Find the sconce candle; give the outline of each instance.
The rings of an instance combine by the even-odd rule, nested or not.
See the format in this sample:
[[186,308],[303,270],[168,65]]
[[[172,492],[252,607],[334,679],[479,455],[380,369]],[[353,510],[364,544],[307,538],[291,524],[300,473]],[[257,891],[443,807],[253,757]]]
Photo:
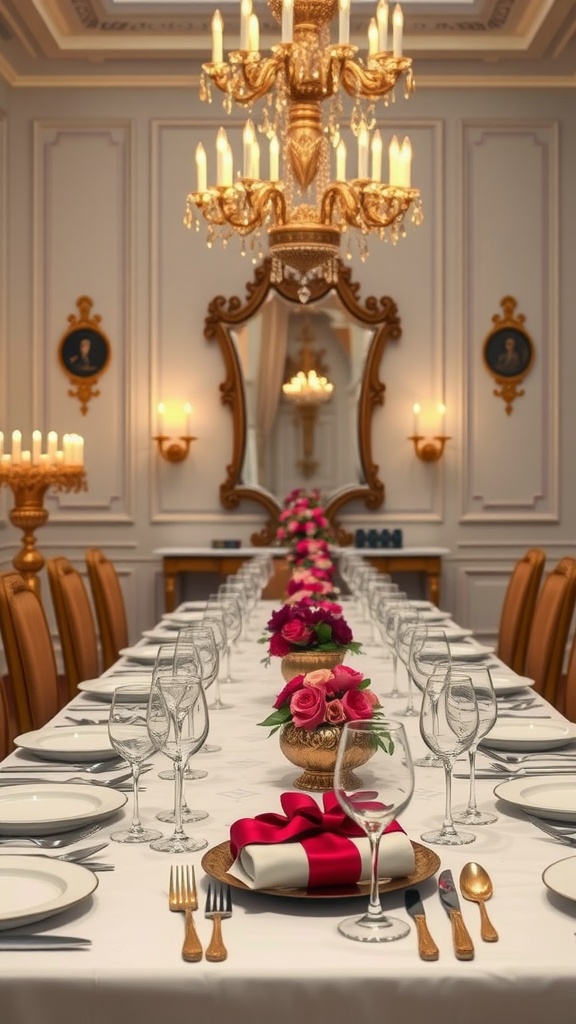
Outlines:
[[419,403],[415,402],[413,406],[413,434],[418,436],[419,432],[419,415],[421,411],[421,407]]

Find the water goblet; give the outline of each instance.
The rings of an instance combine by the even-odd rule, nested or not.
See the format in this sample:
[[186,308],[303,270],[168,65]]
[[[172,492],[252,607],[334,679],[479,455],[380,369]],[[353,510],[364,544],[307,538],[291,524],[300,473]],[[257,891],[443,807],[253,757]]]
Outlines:
[[392,659],[393,675],[392,690],[383,694],[383,696],[393,698],[401,696],[398,686],[398,654],[396,646],[396,636],[402,615],[408,619],[411,615],[417,615],[417,610],[411,603],[404,599],[400,599],[389,603],[386,608],[384,616],[384,629],[386,638],[386,642]]
[[[435,670],[447,672],[451,666],[451,655],[450,646],[443,629],[420,622],[413,634],[409,657],[409,667],[411,678],[419,690],[423,693],[429,678]],[[429,751],[425,756],[414,759],[414,766],[431,767],[443,767],[442,759]]]
[[165,734],[160,728],[154,736],[149,733],[147,725],[147,707],[137,701],[141,696],[141,688],[134,685],[127,684],[117,687],[113,693],[109,715],[108,730],[110,741],[116,752],[130,764],[133,784],[133,813],[130,828],[112,832],[110,837],[113,841],[121,843],[147,843],[162,836],[158,830],[144,828],[141,823],[139,811],[139,777],[143,761],[161,746],[165,738]]
[[454,846],[465,845],[477,840],[474,833],[456,831],[452,818],[451,799],[452,768],[457,756],[469,748],[473,742],[478,729],[478,706],[471,676],[450,670],[434,672],[426,684],[420,716],[420,731],[426,745],[442,758],[445,772],[445,814],[441,829],[424,833],[421,837],[424,842],[437,845]]
[[402,717],[416,717],[419,713],[414,706],[413,680],[409,660],[414,634],[421,621],[417,609],[413,615],[399,616],[395,645],[398,656],[405,668],[407,676],[408,690],[407,703],[405,709],[397,713]]
[[[385,869],[379,873],[378,866],[381,837],[385,828],[410,803],[414,786],[414,773],[408,743],[403,725],[397,721],[386,722],[370,719],[345,722],[339,744],[334,775],[334,790],[337,799],[344,812],[365,831],[370,842],[371,854],[371,881],[369,905],[365,914],[344,919],[338,926],[338,930],[347,937],[362,942],[388,942],[405,936],[411,929],[403,920],[386,916],[381,906],[378,879],[385,875]],[[370,758],[362,767],[363,782],[351,775],[348,763],[357,753],[359,746],[369,748],[372,752]]]
[[[176,672],[180,668],[178,656],[181,644],[188,643],[193,645],[198,659],[204,690],[207,691],[214,683],[217,678],[219,666],[219,655],[215,640],[213,630],[200,621],[184,628],[179,631],[176,652]],[[205,743],[202,748],[202,753],[210,753],[217,752],[222,749],[220,745]]]
[[[227,641],[226,624],[224,618],[224,610],[220,607],[215,607],[205,611],[202,621],[203,625],[211,629],[217,648],[220,667],[222,655],[226,652],[227,646]],[[222,701],[220,693],[220,684],[219,671],[217,671],[214,685],[215,689],[215,698],[209,706],[210,711],[219,711],[233,708],[235,706]]]
[[[200,675],[181,675],[159,675],[152,689],[149,704],[148,728],[153,738],[162,729],[163,740],[159,748],[174,762],[175,778],[175,792],[174,801],[175,827],[171,836],[155,839],[149,847],[159,852],[182,853],[199,851],[208,845],[207,840],[189,837],[184,831],[182,820],[182,798],[184,769],[188,759],[201,747],[208,733],[208,716],[205,696]],[[198,714],[194,711],[198,703],[203,728],[198,728]]]
[[[454,823],[474,826],[494,823],[498,819],[496,815],[490,812],[480,811],[477,806],[475,783],[475,768],[476,756],[479,742],[491,729],[497,719],[497,701],[489,668],[477,666],[470,666],[466,669],[472,680],[478,706],[479,727],[473,742],[468,751],[470,771],[470,783],[468,804],[466,808],[453,814]],[[453,668],[460,668],[453,663]]]
[[[191,668],[194,674],[200,674],[201,670],[199,656],[194,646],[186,642],[185,638],[180,638],[181,630],[179,630],[174,643],[161,644],[158,649],[152,675],[152,688],[160,674],[179,674]],[[205,778],[208,773],[203,770],[187,770],[185,778],[190,779],[196,779]],[[159,773],[159,777],[164,780],[174,780],[174,774],[172,770],[164,770]],[[207,816],[203,812],[202,817]]]
[[231,669],[231,658],[232,648],[241,635],[242,627],[242,617],[240,605],[236,598],[231,595],[211,595],[208,600],[205,611],[210,612],[216,608],[220,608],[223,610],[226,629],[226,673],[223,683],[227,684],[235,682]]

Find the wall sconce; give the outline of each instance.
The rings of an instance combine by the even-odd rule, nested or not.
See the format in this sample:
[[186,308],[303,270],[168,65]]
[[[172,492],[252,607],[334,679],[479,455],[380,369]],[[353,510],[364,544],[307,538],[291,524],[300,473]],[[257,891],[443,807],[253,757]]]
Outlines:
[[444,427],[446,408],[442,402],[438,404],[438,412],[440,416],[440,432],[431,438],[428,438],[421,434],[419,428],[419,419],[421,408],[420,403],[414,403],[413,408],[413,433],[408,439],[413,442],[416,454],[419,459],[426,462],[435,462],[439,461],[444,452],[446,442],[452,438],[444,433]]
[[174,437],[166,431],[165,419],[166,415],[166,403],[160,402],[157,407],[157,433],[152,439],[156,442],[159,453],[164,460],[174,463],[182,462],[187,458],[192,441],[197,439],[191,435],[191,421],[192,407],[190,403],[185,403],[183,408],[185,420],[185,426],[184,433]]

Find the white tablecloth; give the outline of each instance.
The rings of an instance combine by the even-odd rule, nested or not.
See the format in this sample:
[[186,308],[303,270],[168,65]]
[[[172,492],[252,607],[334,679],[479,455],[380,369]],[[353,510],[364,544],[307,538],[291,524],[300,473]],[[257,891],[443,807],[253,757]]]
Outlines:
[[[470,1024],[516,1020],[532,1024],[570,1019],[576,999],[576,904],[550,894],[541,881],[542,871],[552,862],[572,856],[570,849],[547,838],[522,815],[499,803],[497,823],[477,829],[477,841],[470,846],[437,849],[443,868],[451,868],[456,879],[467,860],[479,861],[491,874],[495,892],[488,908],[501,940],[493,945],[480,941],[480,914],[475,904],[463,904],[464,917],[475,943],[475,960],[463,963],[454,958],[449,921],[438,897],[435,877],[420,885],[430,929],[441,951],[438,962],[424,962],[418,958],[415,929],[406,939],[371,947],[348,940],[336,931],[339,919],[363,909],[362,899],[296,900],[234,890],[234,915],[223,926],[230,957],[223,964],[183,963],[180,953],[184,929],[183,916],[168,911],[168,882],[171,863],[194,863],[203,907],[208,880],[201,869],[202,852],[185,858],[113,843],[97,857],[115,863],[116,871],[99,875],[99,888],[87,902],[35,928],[89,937],[93,944],[87,951],[0,953],[0,1021],[4,1024],[111,1024],[195,1021],[204,1024],[244,1024],[272,1020],[277,1024],[293,1024],[294,1017],[330,1024],[375,1020]],[[240,681],[222,689],[234,709],[211,714],[210,742],[222,744],[222,752],[197,755],[193,764],[210,772],[205,780],[189,783],[186,788],[189,806],[208,809],[209,818],[186,830],[205,837],[211,848],[228,838],[229,825],[237,818],[280,809],[279,795],[290,788],[297,770],[281,756],[276,738],[255,724],[265,718],[282,683],[278,662],[262,666],[263,648],[254,642],[232,660]],[[401,821],[413,839],[442,821],[444,806],[444,779],[442,770],[417,768],[415,794]],[[154,823],[156,812],[172,805],[172,783],[160,780],[155,769],[144,776],[141,809],[143,824]],[[367,653],[347,660],[373,678],[376,692],[389,682],[389,662]],[[414,756],[425,753],[416,718],[405,720]],[[406,917],[402,891],[384,896],[385,910]],[[477,783],[480,805],[495,807],[492,780]],[[468,782],[456,779],[453,789],[455,807],[466,802]],[[197,913],[198,931],[205,946],[210,938],[210,923]],[[406,699],[386,702],[388,715],[393,718]],[[100,831],[104,839],[118,824],[109,820]],[[74,705],[94,707],[95,701],[83,696]],[[262,624],[273,604],[259,608]],[[165,757],[157,755],[158,769],[168,767]],[[130,818],[131,799],[119,820]]]

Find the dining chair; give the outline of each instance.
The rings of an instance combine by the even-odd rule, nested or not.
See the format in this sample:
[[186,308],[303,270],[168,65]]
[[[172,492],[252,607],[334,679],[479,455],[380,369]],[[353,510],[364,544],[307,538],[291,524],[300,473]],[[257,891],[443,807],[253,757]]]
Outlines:
[[562,670],[568,636],[576,599],[576,559],[569,557],[563,557],[545,578],[538,596],[528,640],[524,674],[534,680],[534,690],[554,705],[556,701]]
[[124,598],[115,566],[103,553],[100,549],[93,548],[86,551],[85,557],[100,638],[103,666],[103,670],[110,668],[119,658],[119,651],[129,645],[127,619]]
[[545,552],[537,548],[530,548],[515,565],[510,576],[505,595],[500,617],[497,651],[498,657],[516,673],[523,675],[529,634],[546,558]]
[[[0,573],[0,628],[13,700],[18,732],[24,732],[41,727],[57,713],[63,703],[59,689],[56,661],[48,622],[40,600],[20,574],[13,572]],[[9,709],[9,694],[7,690],[6,697]]]
[[70,700],[78,691],[78,684],[82,681],[98,677],[100,673],[97,635],[88,592],[80,572],[62,555],[47,560],[46,566],[62,651],[62,656]]

